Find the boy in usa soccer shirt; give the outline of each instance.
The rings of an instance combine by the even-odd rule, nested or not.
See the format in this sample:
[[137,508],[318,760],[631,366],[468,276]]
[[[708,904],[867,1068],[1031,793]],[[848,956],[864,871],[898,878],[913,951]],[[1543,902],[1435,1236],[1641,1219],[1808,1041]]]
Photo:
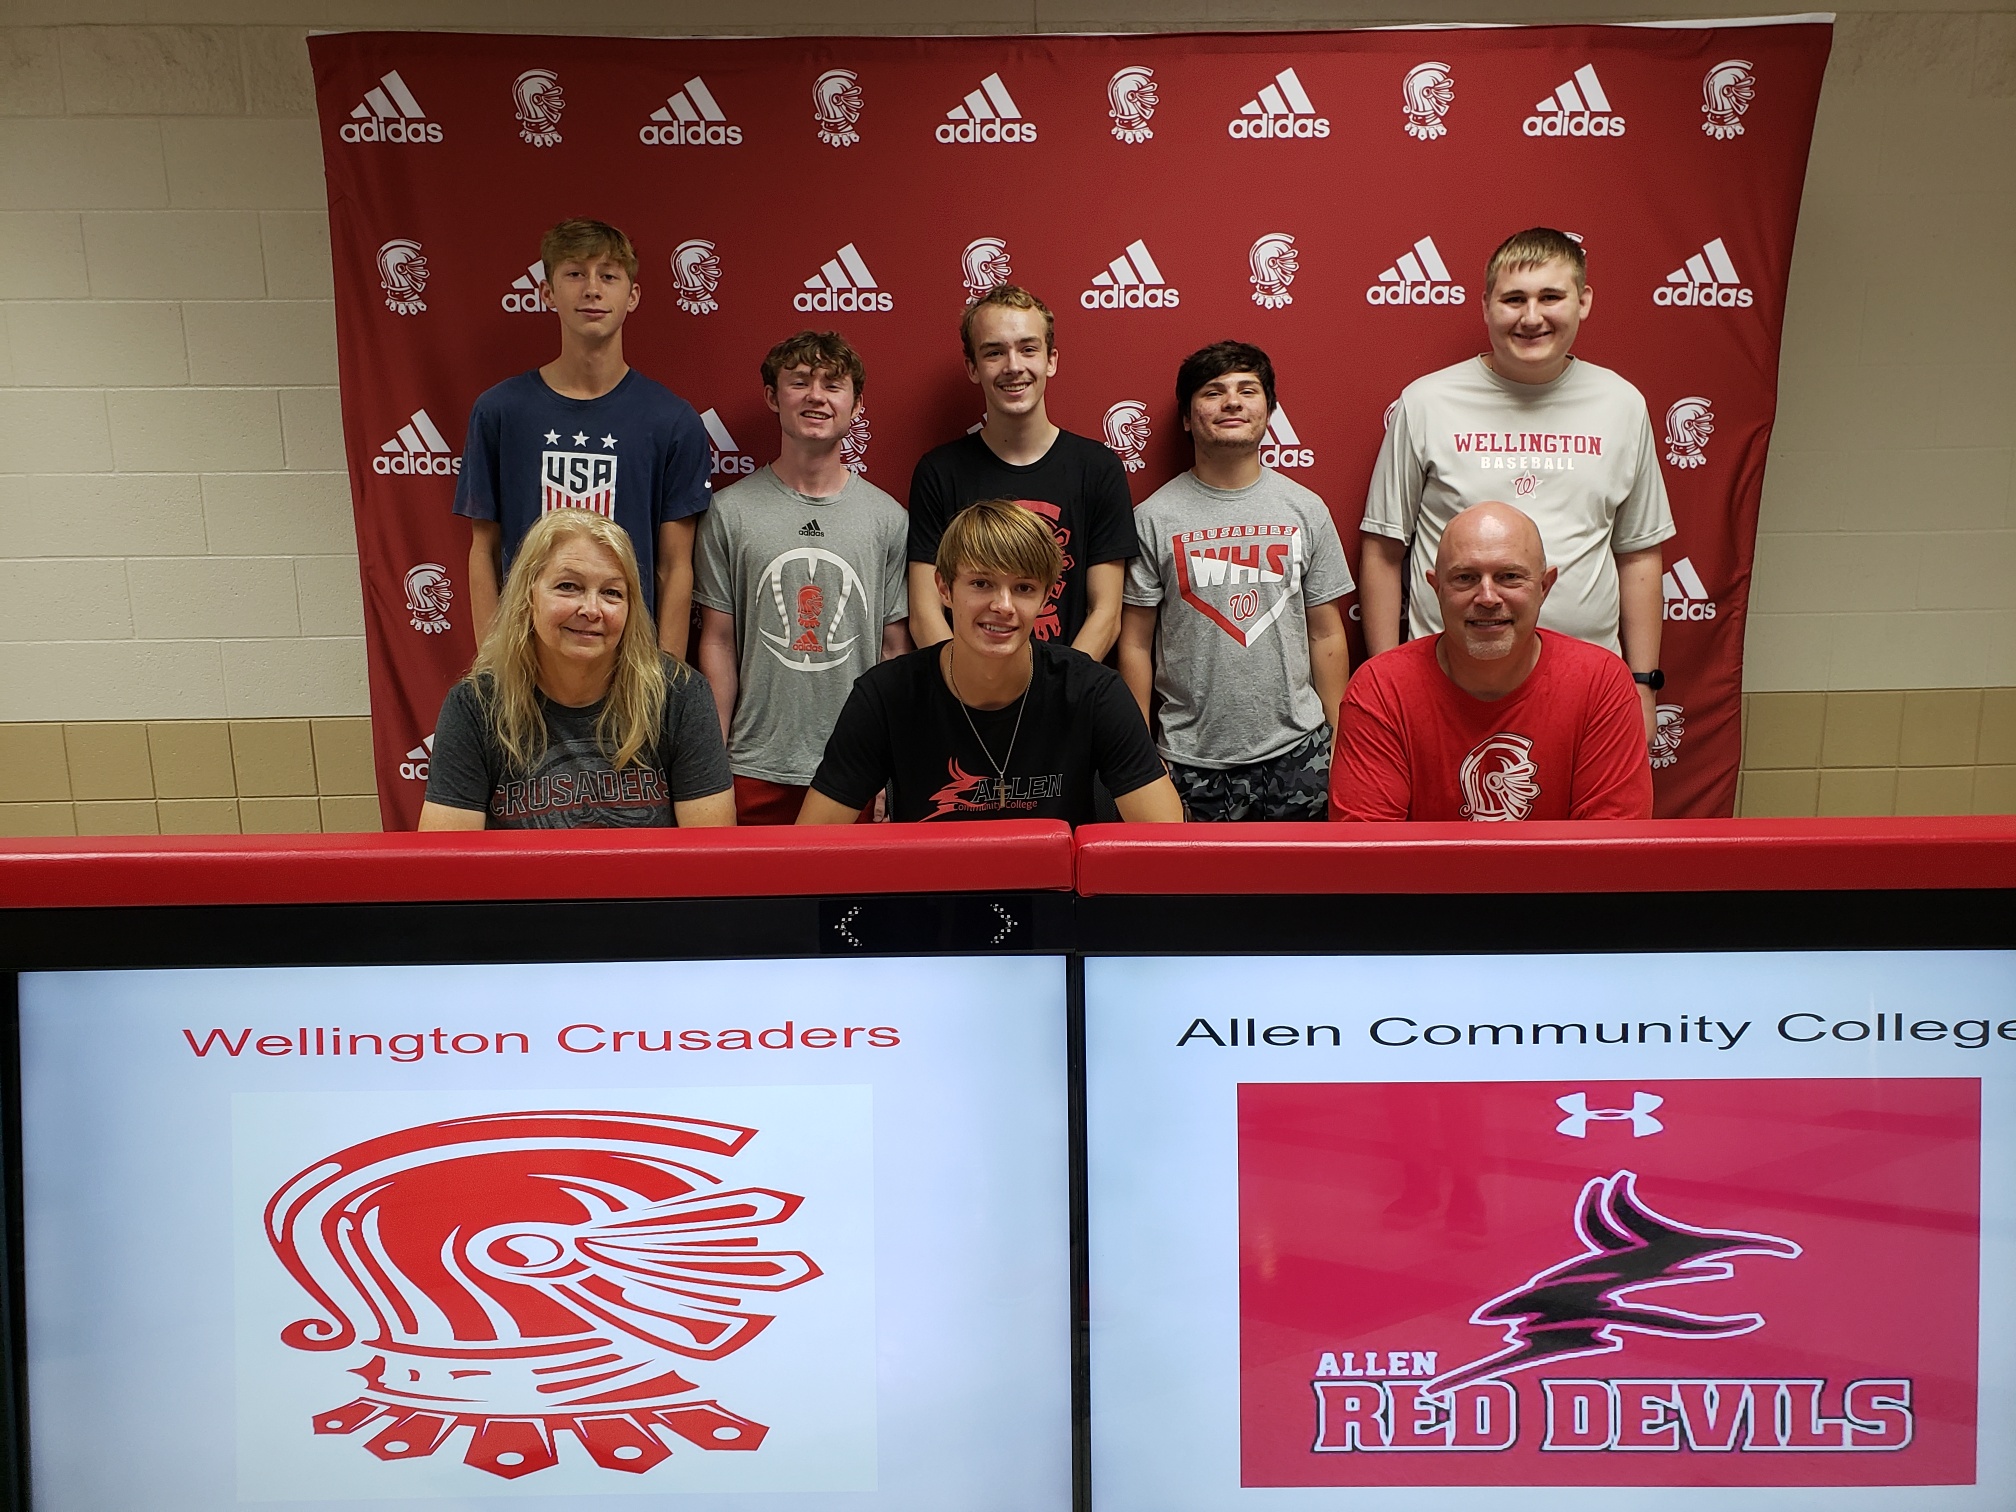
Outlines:
[[624,232],[603,222],[575,218],[556,225],[542,238],[543,294],[561,326],[561,352],[552,362],[501,382],[480,396],[471,412],[453,512],[471,520],[470,601],[476,639],[482,641],[519,542],[542,513],[555,508],[582,508],[612,518],[628,532],[638,559],[647,612],[654,614],[661,649],[685,658],[691,611],[693,545],[697,518],[711,502],[708,441],[695,410],[675,393],[626,366],[622,347],[622,324],[638,302],[637,255]]

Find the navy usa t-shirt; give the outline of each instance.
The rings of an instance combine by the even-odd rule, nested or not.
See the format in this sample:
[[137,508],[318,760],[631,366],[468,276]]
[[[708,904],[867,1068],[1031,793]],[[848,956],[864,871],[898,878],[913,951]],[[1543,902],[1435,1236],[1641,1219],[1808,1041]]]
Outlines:
[[655,547],[659,525],[705,512],[711,502],[710,455],[705,429],[690,403],[632,368],[611,392],[592,400],[571,399],[550,389],[536,369],[505,380],[479,396],[469,418],[464,457],[453,506],[456,515],[501,523],[503,570],[507,575],[522,538],[544,511],[557,508],[583,508],[612,519],[628,532],[638,559],[647,613],[655,617]]

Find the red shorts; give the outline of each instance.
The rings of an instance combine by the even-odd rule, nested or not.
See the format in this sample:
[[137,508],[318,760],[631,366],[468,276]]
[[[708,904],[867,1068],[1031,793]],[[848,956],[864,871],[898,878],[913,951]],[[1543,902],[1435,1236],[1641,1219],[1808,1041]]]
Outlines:
[[[733,781],[738,826],[789,825],[795,823],[808,788],[774,783],[766,780],[735,775]],[[857,817],[856,823],[872,822],[872,804]]]

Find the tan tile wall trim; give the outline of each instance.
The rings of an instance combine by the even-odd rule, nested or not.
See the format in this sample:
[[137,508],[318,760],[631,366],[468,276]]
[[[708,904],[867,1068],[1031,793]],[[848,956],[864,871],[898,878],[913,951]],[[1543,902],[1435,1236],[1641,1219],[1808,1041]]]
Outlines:
[[364,832],[380,830],[368,718],[0,723],[0,836]]
[[[376,832],[380,827],[368,718],[0,724],[0,836],[150,834]],[[1737,812],[1744,817],[1976,814],[2016,814],[2016,688],[1756,693],[1744,697],[1744,765]]]
[[1746,817],[1983,814],[2016,814],[2016,687],[1980,689],[1753,693],[1744,698],[1744,768],[1739,787],[1738,813]]

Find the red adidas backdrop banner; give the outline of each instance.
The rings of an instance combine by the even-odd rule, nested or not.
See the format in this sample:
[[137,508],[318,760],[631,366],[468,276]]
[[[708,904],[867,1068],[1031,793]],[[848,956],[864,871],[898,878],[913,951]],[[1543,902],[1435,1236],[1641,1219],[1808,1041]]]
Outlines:
[[[1679,533],[1666,547],[1663,723],[1653,760],[1661,816],[1729,815],[1739,771],[1741,655],[1758,501],[1774,410],[1785,289],[1829,25],[1784,23],[1085,37],[654,40],[376,33],[311,38],[331,211],[344,433],[357,517],[380,797],[388,829],[415,824],[439,701],[473,655],[463,588],[469,527],[449,512],[467,415],[482,390],[557,353],[557,325],[537,295],[539,235],[562,217],[588,214],[623,226],[639,247],[642,302],[626,326],[626,358],[691,401],[704,417],[724,484],[770,460],[777,440],[757,369],[768,346],[801,327],[838,327],[863,354],[870,375],[849,461],[901,500],[919,454],[975,424],[982,408],[962,365],[956,321],[973,293],[1010,278],[1040,294],[1059,316],[1052,419],[1116,449],[1139,502],[1190,461],[1172,395],[1180,358],[1223,337],[1259,343],[1277,364],[1280,401],[1264,458],[1326,498],[1351,554],[1385,412],[1407,381],[1483,349],[1478,287],[1487,255],[1511,230],[1550,223],[1584,239],[1596,300],[1577,352],[1621,372],[1646,394]],[[1573,461],[1542,435],[1479,438],[1504,454],[1514,502]]]

